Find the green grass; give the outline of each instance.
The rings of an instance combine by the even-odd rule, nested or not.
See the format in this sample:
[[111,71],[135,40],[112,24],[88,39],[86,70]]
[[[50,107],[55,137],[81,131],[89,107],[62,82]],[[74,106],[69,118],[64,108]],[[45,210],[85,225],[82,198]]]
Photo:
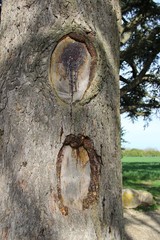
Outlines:
[[157,207],[160,208],[160,157],[125,157],[122,159],[123,175],[123,187],[126,188],[131,188],[139,190],[146,190],[153,194],[157,204],[153,207]]

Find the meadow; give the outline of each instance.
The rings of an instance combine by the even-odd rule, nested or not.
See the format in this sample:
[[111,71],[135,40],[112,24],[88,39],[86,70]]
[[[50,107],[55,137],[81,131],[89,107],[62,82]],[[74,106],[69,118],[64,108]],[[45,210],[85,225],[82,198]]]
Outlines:
[[146,190],[153,194],[154,198],[156,202],[155,206],[152,207],[156,209],[160,207],[160,156],[154,157],[135,157],[123,156],[122,160],[123,178],[123,188],[131,188],[139,190]]

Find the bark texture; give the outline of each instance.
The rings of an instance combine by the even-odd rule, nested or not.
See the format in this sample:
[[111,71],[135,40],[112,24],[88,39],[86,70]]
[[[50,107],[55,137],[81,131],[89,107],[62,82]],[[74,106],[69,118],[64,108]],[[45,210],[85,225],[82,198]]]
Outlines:
[[[0,116],[0,199],[1,206],[0,217],[0,240],[39,240],[43,239],[48,240],[118,240],[122,239],[123,226],[122,219],[121,194],[121,167],[119,149],[119,88],[118,79],[119,57],[119,40],[118,23],[120,19],[118,0],[99,0],[95,1],[83,0],[56,1],[52,0],[20,0],[16,1],[5,0],[2,6],[0,50],[0,91],[1,95]],[[86,41],[86,46],[90,41],[96,51],[96,64],[92,78],[82,99],[74,104],[65,102],[57,95],[51,80],[50,72],[52,54],[59,40],[71,33],[76,33],[76,40],[82,43],[81,35]],[[82,185],[78,185],[78,175]],[[92,55],[92,64],[95,59]]]

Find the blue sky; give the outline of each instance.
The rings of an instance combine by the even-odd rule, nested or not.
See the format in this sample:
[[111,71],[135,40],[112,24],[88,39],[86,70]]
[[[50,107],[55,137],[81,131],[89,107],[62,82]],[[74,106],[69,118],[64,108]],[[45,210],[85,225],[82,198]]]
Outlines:
[[132,122],[129,118],[125,118],[124,114],[122,117],[121,115],[121,124],[125,131],[124,139],[129,142],[123,144],[123,147],[128,148],[136,148],[140,149],[153,148],[159,150],[160,150],[160,119],[154,117],[152,121],[148,124],[150,125],[144,129],[145,122],[141,119],[133,123]]

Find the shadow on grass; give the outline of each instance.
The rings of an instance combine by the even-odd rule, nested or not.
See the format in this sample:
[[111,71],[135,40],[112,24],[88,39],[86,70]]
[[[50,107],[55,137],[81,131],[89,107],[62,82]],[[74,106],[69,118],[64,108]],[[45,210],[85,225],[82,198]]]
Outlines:
[[129,163],[123,162],[123,186],[129,188],[131,188],[139,190],[144,190],[148,191],[153,194],[158,205],[160,204],[160,162],[148,162],[150,163],[144,162],[133,162]]
[[123,168],[123,174],[124,178],[125,178],[136,181],[137,180],[155,180],[159,179],[160,181],[160,162],[154,162],[150,163],[144,162],[146,163],[140,162],[135,162],[127,163],[125,162],[122,164]]

